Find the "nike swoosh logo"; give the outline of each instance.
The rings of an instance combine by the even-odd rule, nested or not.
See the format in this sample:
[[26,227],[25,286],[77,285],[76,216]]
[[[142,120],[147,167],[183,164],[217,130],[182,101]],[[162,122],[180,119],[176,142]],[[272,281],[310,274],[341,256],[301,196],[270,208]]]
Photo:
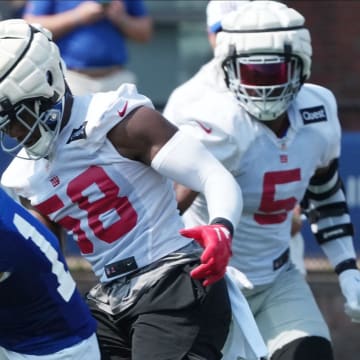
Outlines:
[[195,120],[200,127],[207,133],[210,134],[212,132],[212,128],[210,127],[205,126],[202,122]]
[[128,101],[126,101],[123,107],[120,111],[118,109],[118,114],[121,118],[122,117],[125,115],[127,109],[128,103]]

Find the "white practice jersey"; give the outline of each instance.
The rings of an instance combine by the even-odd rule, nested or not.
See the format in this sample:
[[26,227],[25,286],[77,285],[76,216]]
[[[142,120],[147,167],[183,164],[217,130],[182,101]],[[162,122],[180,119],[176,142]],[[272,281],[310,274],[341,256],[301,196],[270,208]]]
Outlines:
[[[292,210],[302,199],[311,177],[317,168],[327,166],[331,160],[340,156],[340,145],[341,133],[335,98],[329,90],[313,84],[305,84],[288,111],[290,127],[284,137],[279,138],[266,126],[260,122],[250,118],[231,93],[224,88],[218,88],[215,62],[212,61],[202,67],[194,77],[173,92],[164,111],[164,116],[185,131],[201,140],[235,177],[242,189],[244,205],[242,216],[233,240],[233,255],[231,264],[246,274],[254,285],[270,283],[283,268],[276,268],[275,260],[289,247]],[[208,223],[208,216],[204,197],[200,194],[183,216],[186,227]]]
[[[192,240],[181,236],[178,232],[184,225],[176,209],[176,203],[172,182],[141,162],[131,160],[120,155],[107,137],[107,133],[133,110],[141,106],[154,107],[149,99],[137,93],[135,86],[127,84],[122,86],[116,91],[80,97],[75,97],[70,119],[59,135],[53,155],[50,159],[31,160],[15,158],[3,174],[2,181],[3,185],[14,189],[18,195],[28,198],[33,206],[52,220],[60,224],[72,234],[80,247],[81,252],[92,265],[94,271],[101,281],[113,280],[108,278],[104,270],[104,266],[120,261],[125,270],[132,270],[148,265],[170,253],[183,247]],[[26,151],[21,150],[21,157],[27,157]]]

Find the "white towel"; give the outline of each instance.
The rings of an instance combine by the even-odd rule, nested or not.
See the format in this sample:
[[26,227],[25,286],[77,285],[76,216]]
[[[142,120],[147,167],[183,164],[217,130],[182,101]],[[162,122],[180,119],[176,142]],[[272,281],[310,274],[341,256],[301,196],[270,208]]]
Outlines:
[[232,320],[227,340],[222,351],[223,355],[223,360],[257,360],[267,355],[267,349],[258,328],[246,299],[240,289],[253,287],[251,283],[243,273],[232,267],[228,266],[225,278],[227,284],[232,310]]

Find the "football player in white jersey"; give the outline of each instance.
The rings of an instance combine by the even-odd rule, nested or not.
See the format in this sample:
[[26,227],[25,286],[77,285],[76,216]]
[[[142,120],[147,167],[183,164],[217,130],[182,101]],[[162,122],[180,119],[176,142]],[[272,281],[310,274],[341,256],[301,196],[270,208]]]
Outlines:
[[[208,40],[211,47],[214,49],[216,44],[216,36],[220,29],[222,17],[231,12],[237,10],[243,5],[242,2],[248,0],[212,0],[208,2],[206,9],[206,19]],[[290,253],[290,258],[296,267],[302,274],[306,275],[306,269],[304,259],[304,241],[301,232],[303,216],[299,204],[297,204],[292,215],[291,240],[289,247]],[[187,108],[192,98],[196,101],[197,96],[194,97],[192,92],[189,98],[187,95],[184,99],[184,86],[186,91],[188,85],[181,85],[172,92],[164,109],[163,115],[170,120],[175,119],[179,122],[182,112],[178,112],[178,105],[183,103],[185,98],[187,101]],[[191,80],[191,87],[202,86],[203,78],[196,75]],[[214,116],[221,116],[223,111],[221,107],[212,108]],[[188,205],[182,203],[178,205],[181,213],[185,211]],[[203,67],[211,66],[212,61],[211,61]],[[237,109],[233,116],[237,116]],[[215,87],[214,92],[218,91]],[[189,112],[185,115],[188,117]],[[180,187],[179,185],[178,191],[180,191]],[[198,85],[194,84],[196,81]]]
[[46,227],[37,220],[23,207],[11,198],[4,190],[0,187],[0,201],[1,205],[0,218],[0,317],[1,321],[0,332],[0,360],[100,360],[100,352],[95,333],[96,329],[96,323],[82,297],[76,288],[76,284],[67,268],[64,257],[61,253],[57,239]]
[[[239,9],[224,16],[216,40],[214,60],[207,64],[191,79],[177,90],[177,101],[172,115],[165,110],[165,115],[183,130],[200,139],[231,172],[242,188],[244,204],[243,213],[233,238],[233,254],[230,263],[248,276],[254,287],[243,291],[248,300],[260,330],[267,344],[270,360],[319,359],[325,360],[334,359],[329,331],[306,281],[289,260],[290,227],[294,206],[305,197],[313,232],[339,277],[340,287],[345,298],[345,311],[353,321],[360,322],[360,275],[356,262],[356,255],[353,245],[353,229],[338,169],[341,133],[335,97],[329,90],[317,85],[305,83],[310,75],[312,47],[310,35],[304,24],[304,18],[299,12],[277,1],[242,1]],[[194,226],[208,222],[208,211],[205,197],[181,186],[177,197],[183,209],[190,205],[184,216],[186,226]]]
[[[176,359],[219,359],[229,328],[231,312],[224,276],[231,253],[231,241],[234,227],[239,221],[242,209],[242,196],[240,188],[232,176],[201,143],[180,131],[155,110],[150,100],[137,92],[135,86],[127,84],[112,92],[73,97],[64,80],[62,64],[58,49],[47,30],[18,19],[0,22],[0,124],[2,149],[16,156],[2,176],[3,185],[15,190],[20,197],[28,200],[34,212],[47,224],[67,229],[77,241],[82,254],[90,263],[100,281],[87,295],[88,303],[98,323],[98,336],[103,359],[161,360]],[[173,180],[205,194],[209,209],[209,224],[185,230],[177,209]],[[17,139],[17,145],[7,145],[7,136]]]

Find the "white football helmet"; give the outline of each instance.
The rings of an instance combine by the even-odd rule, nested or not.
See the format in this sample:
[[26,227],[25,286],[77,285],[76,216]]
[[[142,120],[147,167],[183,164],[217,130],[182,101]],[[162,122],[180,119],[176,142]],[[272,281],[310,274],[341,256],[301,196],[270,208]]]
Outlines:
[[[31,159],[36,159],[48,156],[51,151],[53,143],[60,130],[63,108],[63,102],[65,91],[65,83],[63,71],[64,66],[60,56],[58,48],[52,40],[52,36],[49,31],[36,24],[29,24],[21,19],[13,19],[0,22],[0,116],[1,146],[4,151],[15,154],[23,145]],[[8,141],[6,134],[12,122],[18,122],[17,125],[27,128],[28,132],[24,139],[19,139],[17,144]],[[33,145],[29,140],[34,132],[41,136]]]
[[236,97],[242,107],[255,118],[262,121],[270,121],[276,119],[286,111],[305,81],[310,75],[312,51],[310,33],[304,26],[304,17],[295,10],[278,1],[260,1],[244,2],[242,7],[224,17],[221,22],[222,30],[218,33],[215,50],[215,57],[221,65],[225,75],[226,84]]

